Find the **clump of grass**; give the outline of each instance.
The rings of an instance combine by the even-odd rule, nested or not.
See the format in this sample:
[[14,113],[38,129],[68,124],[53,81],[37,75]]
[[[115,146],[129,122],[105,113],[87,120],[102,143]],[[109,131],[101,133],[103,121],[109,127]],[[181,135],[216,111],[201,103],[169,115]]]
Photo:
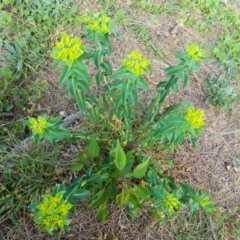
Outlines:
[[236,104],[240,99],[240,95],[237,94],[234,87],[226,76],[227,75],[223,74],[218,78],[213,74],[211,74],[210,78],[207,83],[206,86],[206,91],[208,94],[207,101],[217,107],[222,107],[226,109],[232,109],[235,103]]
[[59,159],[60,147],[51,147],[48,145],[40,146],[29,146],[27,150],[22,149],[6,155],[2,150],[0,154],[1,158],[0,163],[0,223],[7,219],[11,219],[16,225],[18,222],[18,214],[21,210],[25,211],[28,207],[29,203],[37,199],[42,194],[48,191],[57,181],[63,165]]

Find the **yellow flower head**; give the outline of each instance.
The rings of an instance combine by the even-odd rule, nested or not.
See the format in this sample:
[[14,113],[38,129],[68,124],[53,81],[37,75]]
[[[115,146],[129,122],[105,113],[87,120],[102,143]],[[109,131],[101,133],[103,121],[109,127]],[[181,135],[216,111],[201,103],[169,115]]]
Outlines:
[[37,207],[42,215],[46,215],[49,214],[50,210],[49,207],[49,203],[45,201],[43,202],[37,206]]
[[92,17],[88,17],[86,23],[89,23],[88,28],[92,31],[105,34],[110,32],[110,27],[111,23],[110,22],[110,18],[105,15],[97,15],[99,16]]
[[187,55],[192,59],[197,62],[198,62],[203,58],[204,58],[205,53],[203,49],[199,48],[199,47],[196,43],[192,43],[188,45],[187,48]]
[[64,203],[60,205],[56,210],[56,212],[60,214],[61,215],[66,216],[71,208],[72,208],[73,205],[68,203]]
[[50,229],[53,224],[52,217],[53,216],[47,216],[43,218],[41,222],[41,226],[42,225],[46,227],[46,229]]
[[78,58],[84,53],[82,43],[80,39],[76,37],[72,38],[70,38],[67,34],[63,34],[63,35],[61,38],[60,42],[56,42],[54,50],[54,52],[51,56],[53,59],[65,61],[67,65],[72,65],[73,61]]
[[30,125],[30,129],[31,129],[33,133],[42,135],[44,131],[47,127],[47,123],[46,119],[42,118],[44,117],[39,116],[36,120],[35,118],[30,118],[29,121]]
[[189,108],[186,113],[185,116],[185,118],[189,123],[192,127],[197,129],[201,128],[205,125],[204,118],[204,112],[205,111],[192,108]]
[[127,55],[127,59],[123,60],[123,62],[125,66],[128,70],[133,72],[135,75],[139,76],[144,74],[146,70],[146,69],[150,64],[150,63],[149,59],[145,58],[136,50],[134,50],[129,54]]
[[39,216],[38,221],[37,223],[45,228],[46,228],[47,231],[51,232],[56,229],[58,228],[62,229],[69,224],[70,221],[66,218],[69,212],[73,205],[69,203],[66,203],[63,198],[63,193],[65,192],[61,191],[63,192],[58,192],[55,196],[47,195],[45,195],[43,201],[39,204],[37,206]]
[[169,211],[171,213],[175,211],[173,210],[177,210],[180,206],[180,203],[178,199],[173,196],[172,194],[168,193],[165,198],[163,202],[164,202],[164,204]]

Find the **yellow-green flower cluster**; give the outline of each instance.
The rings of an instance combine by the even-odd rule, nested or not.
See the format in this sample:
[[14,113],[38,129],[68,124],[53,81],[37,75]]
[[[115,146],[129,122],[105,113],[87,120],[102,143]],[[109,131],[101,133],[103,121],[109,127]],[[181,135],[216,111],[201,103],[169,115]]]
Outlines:
[[30,118],[29,121],[30,126],[29,126],[33,133],[33,134],[37,134],[42,135],[44,131],[47,127],[48,123],[47,125],[47,120],[44,118],[40,116],[39,115],[37,119],[35,118]]
[[196,43],[192,43],[188,45],[187,48],[187,55],[192,59],[197,62],[198,62],[203,58],[204,58],[205,53],[203,49],[199,48],[199,47]]
[[91,31],[105,34],[109,33],[111,29],[111,25],[110,18],[105,15],[101,14],[103,15],[98,15],[94,17],[95,16],[86,15],[84,18],[85,23],[89,24],[88,25],[88,29],[92,30]]
[[58,42],[56,42],[53,52],[51,56],[53,59],[60,60],[64,61],[67,65],[71,66],[75,59],[79,58],[84,52],[82,43],[80,39],[76,37],[72,38],[70,38],[67,34],[63,34],[60,41]]
[[64,199],[63,198],[63,193],[65,192],[58,192],[55,196],[49,195],[44,195],[43,198],[44,198],[42,202],[38,204],[36,208],[37,208],[36,215],[34,218],[35,222],[43,229],[47,230],[51,235],[53,231],[57,229],[63,229],[68,226],[70,222],[67,218],[67,216],[69,212],[73,205],[69,203],[66,203]]
[[123,60],[124,65],[128,70],[133,72],[135,75],[139,76],[144,74],[147,68],[150,64],[150,60],[146,58],[144,58],[136,49],[129,54],[127,55],[127,59]]
[[167,193],[167,194],[164,200],[163,201],[163,202],[165,206],[168,210],[171,215],[174,211],[175,210],[179,209],[179,208],[181,204],[179,200],[177,198],[172,195],[174,194]]
[[185,118],[189,123],[192,127],[197,129],[201,128],[205,125],[204,118],[204,112],[205,111],[192,108],[189,108],[186,113],[185,116]]

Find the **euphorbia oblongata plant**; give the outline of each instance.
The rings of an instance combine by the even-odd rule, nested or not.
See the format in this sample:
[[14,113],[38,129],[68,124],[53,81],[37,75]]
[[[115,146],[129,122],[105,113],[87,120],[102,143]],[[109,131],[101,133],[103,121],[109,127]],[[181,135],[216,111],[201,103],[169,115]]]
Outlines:
[[[183,183],[176,184],[172,177],[163,175],[154,162],[158,160],[147,155],[145,150],[159,146],[178,145],[188,141],[195,145],[195,140],[199,137],[205,124],[204,119],[204,111],[196,108],[190,103],[182,103],[163,109],[162,105],[171,91],[178,92],[179,79],[183,88],[187,85],[189,76],[200,69],[199,63],[204,57],[204,52],[197,44],[192,43],[187,46],[186,52],[177,52],[178,64],[165,69],[168,80],[160,81],[156,88],[156,93],[150,102],[140,110],[138,95],[140,91],[148,92],[149,86],[143,76],[150,70],[150,60],[142,55],[138,50],[134,49],[122,60],[119,69],[113,69],[108,57],[113,52],[109,36],[114,26],[109,17],[103,14],[91,14],[83,17],[86,28],[86,37],[91,44],[86,47],[78,37],[71,37],[66,32],[54,46],[51,56],[54,60],[54,69],[62,65],[62,71],[59,78],[59,86],[65,85],[67,94],[74,99],[87,120],[87,124],[82,124],[79,130],[74,131],[62,126],[62,121],[59,117],[55,118],[44,116],[29,119],[26,123],[32,131],[34,143],[39,144],[42,139],[46,139],[53,143],[70,139],[83,145],[78,155],[78,159],[71,168],[72,171],[79,172],[79,176],[68,187],[64,183],[56,185],[51,195],[44,195],[41,202],[31,204],[35,223],[51,234],[58,229],[67,229],[70,222],[67,218],[68,213],[74,212],[74,202],[88,199],[87,209],[96,208],[99,219],[103,224],[106,220],[108,213],[107,202],[116,202],[120,208],[126,207],[132,217],[136,217],[139,210],[144,210],[162,222],[180,209],[190,205],[192,217],[201,207],[206,213],[211,213],[214,206],[207,193],[202,193]],[[91,88],[94,83],[102,92],[96,97]],[[89,74],[88,65],[92,65],[91,60],[95,66],[95,73]]]

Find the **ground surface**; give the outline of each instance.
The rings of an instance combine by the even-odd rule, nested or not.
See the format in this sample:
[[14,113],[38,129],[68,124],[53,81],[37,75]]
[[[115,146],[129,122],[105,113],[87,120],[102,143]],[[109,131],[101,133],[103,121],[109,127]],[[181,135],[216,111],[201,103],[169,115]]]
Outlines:
[[[72,218],[71,233],[67,233],[61,238],[57,236],[50,238],[46,235],[37,231],[32,224],[32,220],[23,216],[22,221],[19,227],[14,227],[9,223],[0,226],[0,239],[18,240],[23,239],[33,239],[37,240],[48,239],[82,239],[86,240],[95,239],[147,240],[154,239],[164,240],[181,239],[215,239],[240,239],[240,235],[231,233],[238,227],[235,221],[240,221],[240,169],[234,160],[240,153],[240,133],[228,133],[240,128],[240,106],[236,105],[232,111],[214,107],[206,101],[205,82],[212,71],[218,76],[222,71],[210,52],[211,61],[202,63],[201,71],[191,78],[187,87],[176,95],[169,96],[166,105],[183,100],[193,102],[196,107],[205,110],[206,124],[203,135],[199,139],[196,149],[186,144],[182,146],[179,152],[173,156],[174,160],[173,167],[166,171],[177,180],[185,182],[195,187],[200,187],[205,191],[209,191],[219,210],[210,218],[200,212],[196,219],[190,220],[187,211],[176,216],[165,225],[160,226],[144,213],[141,213],[137,219],[131,220],[124,210],[120,210],[115,206],[110,206],[110,213],[106,224],[102,226],[97,219],[95,211],[85,210],[85,202],[77,205],[77,213]],[[188,26],[180,27],[173,35],[171,31],[177,24],[179,14],[170,15],[166,13],[155,15],[133,7],[133,1],[117,1],[118,9],[125,11],[124,18],[126,24],[118,25],[122,40],[113,38],[114,55],[112,59],[117,67],[120,59],[133,49],[137,49],[151,60],[154,73],[146,77],[154,93],[155,85],[165,77],[164,70],[168,65],[176,63],[175,52],[184,50],[188,42],[196,42],[206,49],[214,48],[219,32],[218,27],[211,27],[211,33],[206,36],[202,35]],[[68,115],[77,111],[71,100],[62,98],[63,90],[57,87],[57,77],[50,71],[45,77],[53,88],[46,94],[47,98],[39,103],[41,111],[48,108],[57,115],[63,109]],[[105,7],[93,1],[78,1],[82,11],[103,11]],[[137,25],[144,26],[148,31],[147,36],[138,34],[133,30]],[[154,53],[155,49],[161,49],[161,56],[157,57]],[[159,154],[159,160],[163,160],[161,154],[156,150],[155,154]],[[74,29],[77,35],[82,34],[78,29]],[[232,216],[233,221],[227,216]],[[150,52],[151,46],[153,51]],[[147,98],[151,98],[150,94]]]

